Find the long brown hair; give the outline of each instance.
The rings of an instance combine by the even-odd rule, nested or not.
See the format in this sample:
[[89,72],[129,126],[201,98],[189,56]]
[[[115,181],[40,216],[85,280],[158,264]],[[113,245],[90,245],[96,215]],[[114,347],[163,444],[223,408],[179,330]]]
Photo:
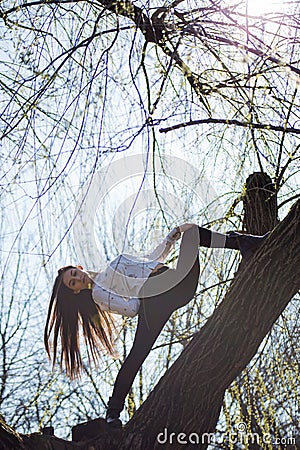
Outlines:
[[[49,357],[52,361],[54,368],[57,355],[58,339],[60,338],[61,343],[60,366],[62,369],[65,364],[66,373],[70,378],[74,378],[79,375],[83,368],[83,364],[80,349],[79,322],[81,323],[85,343],[87,348],[88,360],[97,364],[102,349],[108,351],[111,355],[115,355],[113,335],[115,328],[111,315],[107,312],[101,310],[93,300],[91,290],[85,289],[76,294],[63,283],[63,276],[65,271],[76,267],[72,266],[67,266],[60,269],[55,280],[50,300],[44,334],[44,344]],[[50,345],[49,340],[53,329],[53,352],[51,357]]]

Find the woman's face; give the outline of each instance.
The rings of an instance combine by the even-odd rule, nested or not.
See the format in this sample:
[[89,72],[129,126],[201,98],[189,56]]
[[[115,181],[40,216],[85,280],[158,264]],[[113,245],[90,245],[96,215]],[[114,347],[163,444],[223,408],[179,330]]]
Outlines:
[[91,280],[86,272],[78,268],[70,268],[65,271],[63,275],[63,280],[64,284],[76,293],[79,293],[81,290],[90,288],[90,286],[89,286],[92,282],[92,280]]

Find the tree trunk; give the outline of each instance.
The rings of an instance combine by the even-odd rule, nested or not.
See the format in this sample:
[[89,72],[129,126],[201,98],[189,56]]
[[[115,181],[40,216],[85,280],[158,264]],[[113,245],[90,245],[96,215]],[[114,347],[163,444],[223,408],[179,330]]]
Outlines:
[[244,212],[243,229],[253,234],[262,235],[271,230],[277,225],[279,221],[278,217],[277,194],[276,189],[271,179],[268,174],[261,172],[255,172],[247,178],[245,186],[246,191],[243,200]]
[[[223,301],[203,327],[184,350],[179,358],[165,374],[150,395],[121,432],[106,432],[91,441],[80,444],[67,443],[63,448],[62,441],[51,437],[32,436],[23,441],[23,448],[44,448],[37,445],[36,439],[47,440],[49,449],[88,449],[92,446],[94,450],[126,449],[143,450],[159,448],[188,448],[197,443],[197,448],[206,449],[209,439],[208,433],[213,433],[219,416],[225,390],[248,364],[256,353],[260,344],[288,303],[300,288],[300,201],[298,201],[287,216],[276,228],[262,247],[238,272]],[[266,213],[264,221],[264,229],[259,228],[259,221],[252,217],[250,228],[256,226],[255,232],[266,232],[274,218],[271,213]],[[276,223],[277,217],[277,207],[271,210],[276,212]],[[36,447],[31,446],[34,438]],[[9,449],[18,447],[3,447]]]

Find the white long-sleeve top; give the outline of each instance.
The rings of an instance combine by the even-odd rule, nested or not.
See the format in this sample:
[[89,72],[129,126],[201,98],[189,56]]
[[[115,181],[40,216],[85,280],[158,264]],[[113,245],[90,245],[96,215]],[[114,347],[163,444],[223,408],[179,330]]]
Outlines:
[[93,281],[92,295],[93,299],[99,306],[103,310],[129,317],[133,317],[138,314],[140,303],[138,296],[140,289],[148,278],[152,271],[158,264],[163,263],[170,252],[177,238],[170,237],[174,235],[175,228],[169,234],[155,249],[154,251],[142,258],[132,256],[125,254],[121,254],[110,263],[105,270],[100,272],[88,271],[89,276]]

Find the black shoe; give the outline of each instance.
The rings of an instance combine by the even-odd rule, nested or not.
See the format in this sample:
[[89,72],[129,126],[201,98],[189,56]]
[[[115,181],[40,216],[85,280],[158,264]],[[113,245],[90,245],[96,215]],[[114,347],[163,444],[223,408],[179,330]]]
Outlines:
[[107,413],[106,419],[106,423],[111,427],[117,429],[121,429],[122,427],[122,423],[119,417],[112,417],[108,414]]
[[122,428],[122,423],[120,419],[119,418],[120,414],[124,407],[124,400],[121,401],[117,398],[113,396],[111,397],[110,397],[107,405],[106,416],[106,422],[109,426],[113,428],[118,429]]
[[241,253],[243,259],[247,259],[251,257],[259,248],[263,243],[268,236],[269,236],[270,232],[266,233],[265,235],[259,236],[247,234],[244,234],[236,232],[231,232],[227,234],[231,238],[236,238],[238,241],[239,249]]

